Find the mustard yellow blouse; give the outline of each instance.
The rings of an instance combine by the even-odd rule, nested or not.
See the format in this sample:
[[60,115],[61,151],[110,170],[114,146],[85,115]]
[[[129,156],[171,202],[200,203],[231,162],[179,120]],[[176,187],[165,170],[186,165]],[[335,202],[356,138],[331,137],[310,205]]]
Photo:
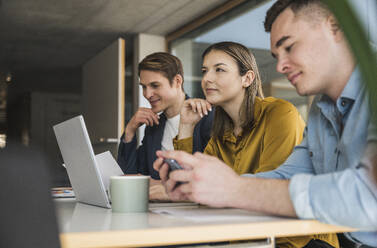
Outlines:
[[[283,163],[290,154],[295,146],[301,142],[305,124],[295,107],[287,101],[271,97],[263,99],[256,97],[254,107],[254,128],[249,132],[243,132],[236,137],[232,130],[226,131],[224,136],[220,141],[212,138],[209,141],[204,151],[207,154],[218,157],[234,170],[237,174],[251,173],[255,173],[273,170]],[[182,150],[192,153],[192,137],[179,140],[173,140],[175,150]]]

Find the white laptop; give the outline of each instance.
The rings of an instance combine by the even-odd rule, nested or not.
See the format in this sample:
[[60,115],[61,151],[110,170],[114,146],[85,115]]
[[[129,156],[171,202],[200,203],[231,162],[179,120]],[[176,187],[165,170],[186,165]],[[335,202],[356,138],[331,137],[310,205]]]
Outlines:
[[88,204],[107,208],[111,208],[110,201],[107,194],[109,186],[109,182],[110,176],[123,175],[123,172],[112,156],[109,152],[102,153],[96,156],[94,154],[88,133],[82,115],[76,117],[56,125],[53,127],[62,156],[68,173],[69,178],[75,194],[77,201]]

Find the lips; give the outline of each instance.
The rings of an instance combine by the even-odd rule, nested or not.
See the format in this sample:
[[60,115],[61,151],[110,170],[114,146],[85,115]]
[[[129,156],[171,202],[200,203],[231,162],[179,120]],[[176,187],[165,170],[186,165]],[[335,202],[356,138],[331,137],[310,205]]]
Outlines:
[[298,77],[303,73],[301,72],[297,72],[299,73],[292,73],[286,77],[288,78],[288,79],[291,83],[291,84],[295,85]]
[[207,92],[205,93],[210,94],[214,92],[218,90],[213,88],[208,88],[204,90]]
[[155,99],[153,100],[149,100],[149,102],[152,106],[157,104],[160,100],[161,99]]

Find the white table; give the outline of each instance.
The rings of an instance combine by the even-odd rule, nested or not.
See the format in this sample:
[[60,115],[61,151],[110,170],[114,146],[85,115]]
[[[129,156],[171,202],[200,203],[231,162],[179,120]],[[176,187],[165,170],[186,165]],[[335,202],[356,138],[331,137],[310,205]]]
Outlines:
[[[302,220],[270,216],[234,209],[210,209],[196,205],[182,206],[155,203],[150,205],[150,211],[146,213],[114,213],[108,209],[77,203],[72,198],[55,200],[60,231],[62,247],[122,247],[159,246],[177,244],[185,244],[244,240],[269,239],[273,242],[274,238],[325,233],[349,232],[355,229],[324,224],[314,220]],[[181,213],[192,212],[195,217],[180,217],[154,213],[153,210],[164,210],[175,210]],[[203,211],[209,214],[199,219],[196,213]]]

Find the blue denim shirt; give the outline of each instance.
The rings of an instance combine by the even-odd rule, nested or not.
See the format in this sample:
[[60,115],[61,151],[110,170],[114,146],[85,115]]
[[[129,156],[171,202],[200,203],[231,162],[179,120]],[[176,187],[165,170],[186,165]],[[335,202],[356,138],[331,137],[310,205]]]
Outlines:
[[376,137],[369,130],[376,129],[371,125],[368,99],[359,71],[355,69],[341,95],[335,103],[326,95],[317,96],[310,111],[307,126],[304,133],[304,138],[301,144],[295,147],[293,152],[282,166],[273,171],[256,174],[257,177],[291,179],[289,189],[291,199],[298,217],[306,219],[316,219],[328,223],[356,227],[364,232],[348,233],[348,237],[358,242],[371,246],[377,246],[377,188],[370,178],[370,165],[366,163],[359,163],[362,159],[368,141],[377,141]]

